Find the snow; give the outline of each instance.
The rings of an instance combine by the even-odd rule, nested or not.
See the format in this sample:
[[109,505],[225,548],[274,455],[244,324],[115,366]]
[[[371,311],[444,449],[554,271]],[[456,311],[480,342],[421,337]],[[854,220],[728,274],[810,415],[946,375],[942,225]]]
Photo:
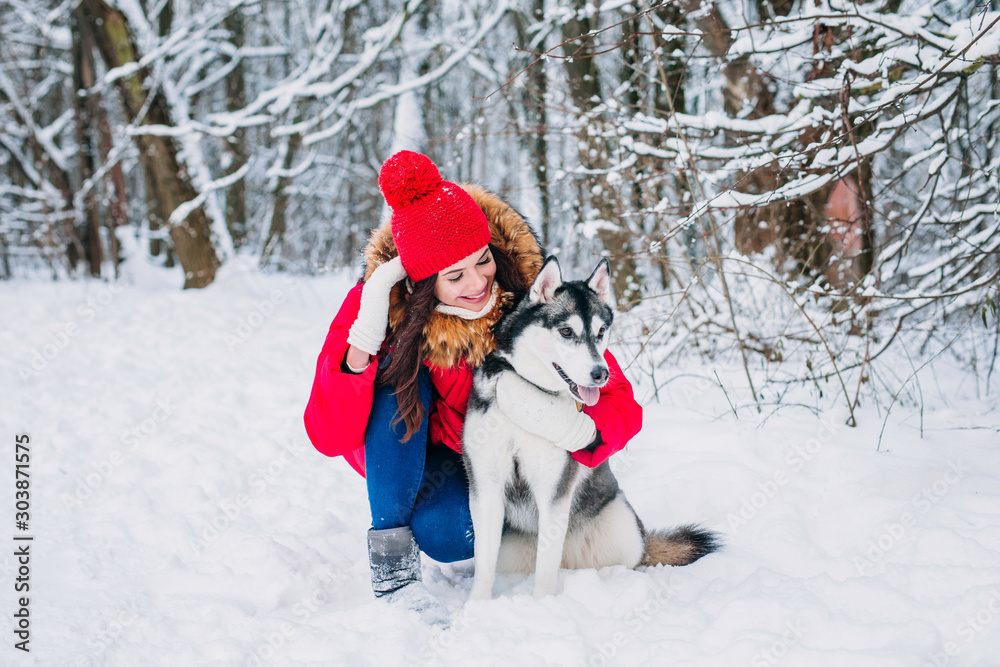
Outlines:
[[956,53],[964,52],[963,57],[954,65],[950,69],[959,71],[966,68],[968,63],[989,56],[995,56],[1000,50],[1000,12],[980,12],[967,19],[951,26],[949,33],[955,36],[955,43],[953,48]]
[[[845,427],[846,412],[832,404],[755,411],[739,391],[742,368],[718,363],[663,369],[658,404],[648,386],[636,385],[645,408],[644,429],[612,462],[624,490],[649,528],[699,522],[723,534],[725,549],[685,568],[562,571],[559,594],[536,602],[531,596],[532,578],[500,577],[497,599],[466,604],[472,565],[424,562],[424,580],[452,615],[449,629],[430,627],[415,613],[371,599],[365,538],[369,522],[364,481],[341,460],[327,459],[310,447],[301,422],[320,345],[353,276],[337,273],[311,279],[259,274],[248,260],[228,261],[208,289],[180,291],[183,275],[129,261],[122,283],[10,281],[2,284],[0,415],[8,474],[13,471],[14,433],[31,434],[32,656],[13,650],[12,549],[0,555],[5,625],[4,664],[83,665],[627,665],[646,664],[707,665],[991,665],[1000,653],[1000,426],[997,398],[940,358],[908,382],[911,365],[903,358],[898,399],[889,411],[869,401],[858,410],[859,427]],[[13,515],[13,474],[9,474],[2,507]]]

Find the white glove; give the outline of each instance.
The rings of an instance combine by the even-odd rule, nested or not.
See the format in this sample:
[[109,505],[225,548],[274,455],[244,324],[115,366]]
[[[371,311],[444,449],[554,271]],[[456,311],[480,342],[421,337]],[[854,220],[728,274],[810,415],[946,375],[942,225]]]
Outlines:
[[348,343],[373,356],[377,354],[384,339],[388,323],[389,297],[392,287],[407,275],[399,255],[377,267],[365,283],[363,287],[358,315],[349,332]]
[[497,381],[496,390],[497,403],[500,410],[520,427],[551,442],[566,451],[574,452],[588,446],[595,438],[596,426],[590,417],[577,409],[577,403],[571,396],[563,392],[554,395],[543,391],[511,371],[502,372]]

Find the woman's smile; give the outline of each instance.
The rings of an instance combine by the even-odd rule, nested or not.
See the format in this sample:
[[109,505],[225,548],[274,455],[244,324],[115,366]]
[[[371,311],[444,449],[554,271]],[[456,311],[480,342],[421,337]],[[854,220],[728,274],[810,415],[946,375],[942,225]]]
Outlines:
[[491,296],[497,269],[489,246],[487,245],[438,273],[434,288],[434,295],[442,304],[467,310],[479,311],[486,306]]
[[492,284],[492,278],[490,278],[481,292],[473,295],[457,297],[459,300],[471,306],[478,306],[483,304],[489,295]]

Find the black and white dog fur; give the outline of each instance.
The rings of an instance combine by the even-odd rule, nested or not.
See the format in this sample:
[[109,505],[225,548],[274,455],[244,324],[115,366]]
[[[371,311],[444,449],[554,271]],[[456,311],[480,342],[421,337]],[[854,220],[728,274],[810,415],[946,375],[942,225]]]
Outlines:
[[591,469],[575,461],[567,450],[554,444],[555,432],[548,437],[525,429],[499,406],[497,388],[504,374],[513,373],[539,390],[544,399],[536,409],[552,409],[558,402],[594,404],[599,399],[599,388],[609,380],[609,369],[603,357],[613,319],[613,301],[607,260],[602,260],[588,280],[563,282],[557,259],[549,257],[526,296],[493,329],[498,346],[475,372],[463,432],[463,455],[470,482],[470,506],[474,529],[475,574],[470,599],[490,599],[497,572],[535,573],[535,598],[556,593],[559,566],[572,569],[619,565],[687,564],[716,549],[715,534],[690,525],[671,531],[647,532],[622,492],[607,462]]

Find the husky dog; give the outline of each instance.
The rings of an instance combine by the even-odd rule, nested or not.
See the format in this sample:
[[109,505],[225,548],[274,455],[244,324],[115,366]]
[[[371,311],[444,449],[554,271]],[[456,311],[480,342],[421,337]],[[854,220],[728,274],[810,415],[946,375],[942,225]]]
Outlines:
[[[470,483],[470,507],[474,530],[475,573],[470,599],[490,599],[497,571],[536,574],[534,596],[541,597],[556,593],[558,568],[597,568],[619,564],[632,568],[642,564],[685,565],[718,548],[714,534],[690,525],[669,531],[647,532],[624,495],[606,461],[592,470],[574,460],[569,452],[587,443],[566,446],[566,432],[579,422],[578,403],[593,405],[599,400],[599,389],[609,380],[609,369],[603,357],[613,316],[608,260],[602,260],[588,280],[563,282],[558,261],[549,256],[527,295],[495,326],[496,349],[475,372],[463,433],[463,456]],[[551,416],[550,420],[538,420],[539,415]]]

